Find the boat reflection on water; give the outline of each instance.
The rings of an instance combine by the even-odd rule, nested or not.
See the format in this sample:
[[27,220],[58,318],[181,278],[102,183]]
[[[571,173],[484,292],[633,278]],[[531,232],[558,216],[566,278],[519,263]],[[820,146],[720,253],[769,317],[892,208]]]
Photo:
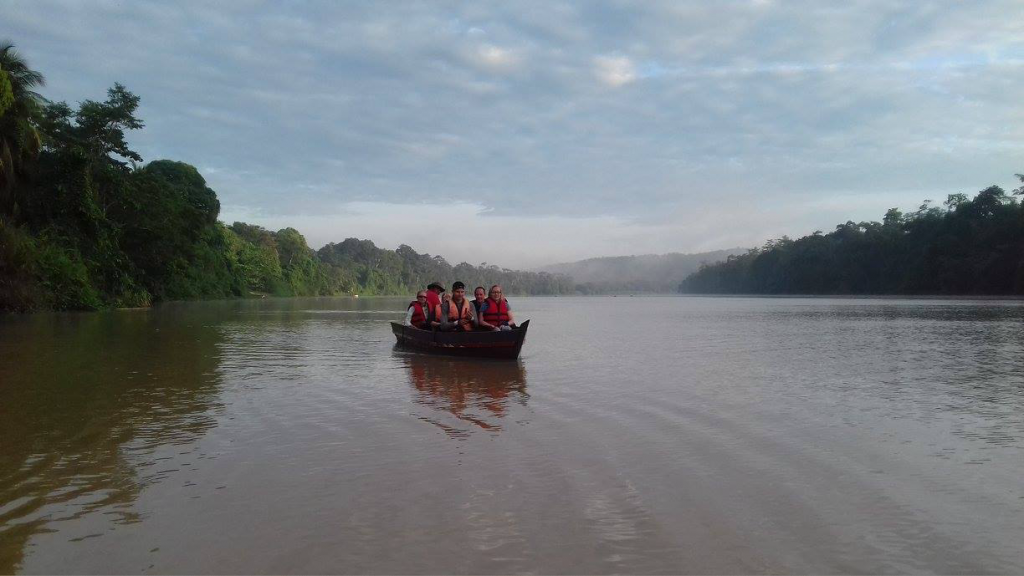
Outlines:
[[419,418],[436,426],[451,438],[464,438],[477,431],[500,433],[516,406],[525,407],[528,399],[526,388],[526,370],[521,361],[510,362],[480,359],[452,358],[407,352],[396,346],[395,355],[405,364],[412,387],[417,391],[414,403],[431,409],[430,414],[417,414]]

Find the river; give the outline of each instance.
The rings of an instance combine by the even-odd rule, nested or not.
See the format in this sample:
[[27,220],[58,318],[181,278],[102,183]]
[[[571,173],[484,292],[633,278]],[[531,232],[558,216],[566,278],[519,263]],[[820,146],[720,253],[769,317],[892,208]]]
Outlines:
[[510,298],[518,319],[533,319],[519,362],[448,359],[396,350],[387,321],[400,319],[407,299],[278,299],[167,304],[148,310],[0,317],[0,573],[898,573],[1024,573],[1024,305],[1016,301],[668,297]]

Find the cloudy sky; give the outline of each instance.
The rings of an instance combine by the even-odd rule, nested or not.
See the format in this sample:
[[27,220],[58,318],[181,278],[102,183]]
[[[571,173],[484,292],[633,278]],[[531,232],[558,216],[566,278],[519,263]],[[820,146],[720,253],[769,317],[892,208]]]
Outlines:
[[1024,170],[1024,3],[1017,1],[925,2],[784,2],[780,1],[506,2],[90,1],[0,0],[0,38],[9,38],[48,80],[44,95],[55,100],[101,99],[115,81],[142,96],[140,115],[148,125],[130,140],[147,161],[167,157],[196,165],[222,200],[222,220],[300,229],[314,247],[355,235],[391,249],[403,243],[450,260],[526,267],[593,256],[698,251],[759,244],[769,238],[832,229],[839,221],[879,219],[888,207],[915,209],[924,199],[942,200],[951,192],[974,192],[990,184],[1014,187],[1014,173]]

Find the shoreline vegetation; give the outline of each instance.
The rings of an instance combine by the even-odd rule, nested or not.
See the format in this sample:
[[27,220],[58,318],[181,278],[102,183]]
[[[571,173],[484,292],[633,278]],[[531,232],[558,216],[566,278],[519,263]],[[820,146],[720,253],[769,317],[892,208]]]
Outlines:
[[902,296],[1012,296],[1024,294],[1024,204],[1016,197],[1024,194],[1024,174],[1016,174],[1022,185],[1008,194],[999,186],[989,186],[972,197],[962,193],[949,195],[941,208],[927,200],[914,212],[905,214],[894,208],[887,211],[882,222],[845,222],[826,235],[819,231],[795,240],[785,237],[717,263],[703,265],[679,285],[679,292],[690,294]]

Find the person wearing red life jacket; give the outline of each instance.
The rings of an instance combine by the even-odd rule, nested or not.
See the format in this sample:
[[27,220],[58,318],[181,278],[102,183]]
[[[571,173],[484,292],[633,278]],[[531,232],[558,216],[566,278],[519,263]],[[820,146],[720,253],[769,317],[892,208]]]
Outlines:
[[478,324],[481,329],[488,330],[508,330],[515,327],[514,317],[509,303],[503,296],[503,292],[500,285],[495,285],[490,288],[489,296],[481,306]]
[[445,298],[442,303],[439,317],[440,321],[439,329],[443,331],[473,331],[477,319],[475,309],[465,297],[465,284],[458,281],[453,284],[451,298]]
[[428,304],[433,311],[441,305],[441,294],[446,290],[439,282],[432,282],[427,287],[426,293]]
[[431,307],[427,302],[427,291],[421,291],[417,293],[416,300],[409,304],[404,324],[407,326],[411,326],[422,329],[429,330],[436,328],[439,324],[438,320],[439,307]]

